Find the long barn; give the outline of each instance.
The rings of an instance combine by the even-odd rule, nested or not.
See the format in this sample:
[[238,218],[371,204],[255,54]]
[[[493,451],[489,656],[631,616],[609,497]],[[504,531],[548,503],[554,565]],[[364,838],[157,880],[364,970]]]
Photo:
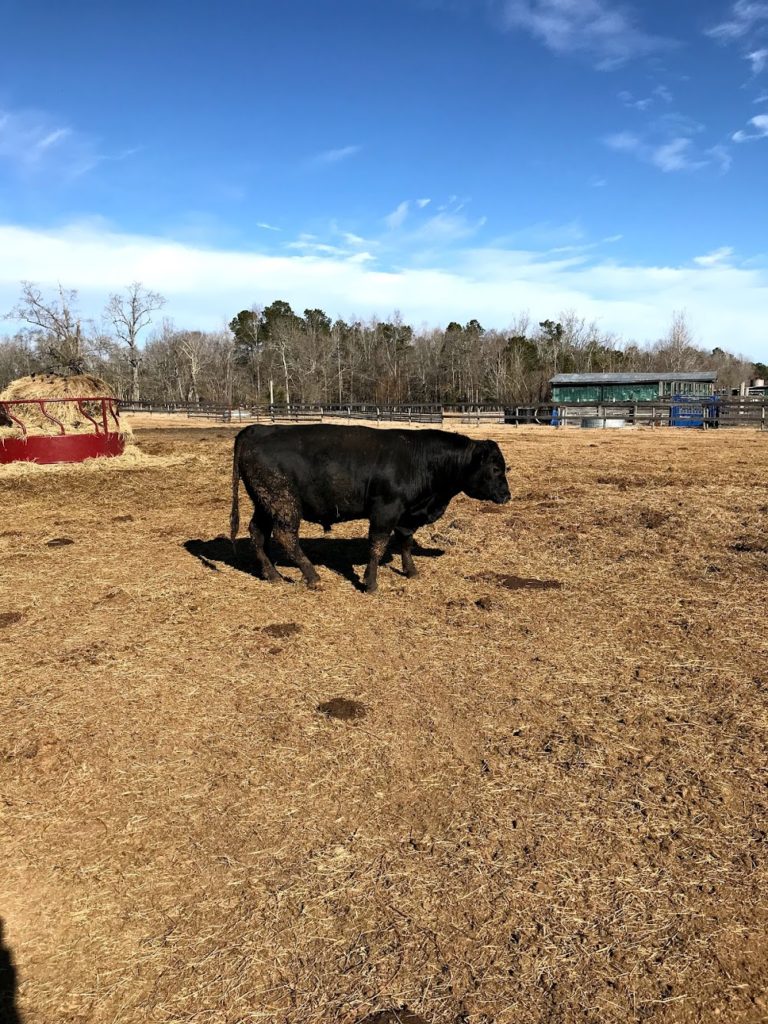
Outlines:
[[576,404],[589,404],[619,402],[648,402],[673,398],[674,396],[693,397],[709,397],[713,395],[717,376],[716,371],[670,372],[587,373],[557,374],[550,381],[553,403]]

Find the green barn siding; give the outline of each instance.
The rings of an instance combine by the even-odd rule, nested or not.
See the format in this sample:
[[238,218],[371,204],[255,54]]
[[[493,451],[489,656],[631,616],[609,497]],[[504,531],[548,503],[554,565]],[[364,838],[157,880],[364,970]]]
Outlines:
[[552,386],[552,398],[554,402],[566,404],[594,404],[600,402],[618,402],[653,401],[659,399],[659,389],[657,384],[619,384],[615,385],[580,385]]

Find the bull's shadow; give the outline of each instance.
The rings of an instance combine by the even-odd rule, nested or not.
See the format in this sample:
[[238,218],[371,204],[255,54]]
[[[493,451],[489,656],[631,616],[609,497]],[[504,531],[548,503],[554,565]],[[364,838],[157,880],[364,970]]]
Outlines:
[[5,946],[3,938],[3,923],[0,917],[0,1024],[22,1024],[22,1019],[16,1005],[17,973],[10,950]]
[[[349,580],[360,592],[365,590],[361,577],[368,560],[368,541],[364,538],[346,538],[320,537],[301,539],[301,545],[308,559],[316,566],[323,566]],[[183,547],[205,566],[213,571],[218,571],[221,564],[225,565],[260,579],[249,538],[237,538],[234,551],[229,539],[220,535],[210,540],[191,539],[184,542]],[[270,558],[278,569],[295,566],[284,554],[277,544],[271,542],[269,552]],[[416,557],[436,558],[444,554],[443,549],[422,547],[415,541],[412,554]],[[402,576],[399,555],[391,543],[381,562],[382,567],[396,559],[395,572]],[[359,575],[356,570],[356,566],[362,567]]]

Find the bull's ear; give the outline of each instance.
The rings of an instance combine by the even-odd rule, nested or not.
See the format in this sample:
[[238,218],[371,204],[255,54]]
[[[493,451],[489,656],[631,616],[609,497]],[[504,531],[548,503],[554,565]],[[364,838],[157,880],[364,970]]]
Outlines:
[[493,442],[485,441],[475,441],[471,450],[471,467],[476,468],[483,464],[489,456]]
[[476,447],[473,456],[473,462],[479,464],[486,461],[494,452],[496,448],[496,443],[491,440],[482,440],[475,443]]

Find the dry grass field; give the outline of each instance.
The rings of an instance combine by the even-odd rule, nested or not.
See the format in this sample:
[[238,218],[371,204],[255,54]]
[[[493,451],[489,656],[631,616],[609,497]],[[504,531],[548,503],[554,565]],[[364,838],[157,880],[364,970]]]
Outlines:
[[322,592],[308,592],[291,566],[281,587],[253,577],[244,539],[236,561],[226,545],[233,429],[221,427],[159,429],[135,420],[140,455],[94,467],[0,469],[4,513],[0,531],[0,918],[18,974],[16,1002],[26,1024],[392,1024],[605,1024],[630,1021],[747,1023],[768,1020],[768,436],[747,432],[498,430],[514,498],[503,508],[457,498],[442,521],[418,533],[420,577],[405,581],[397,559],[382,568],[377,597],[357,589],[365,560],[364,523],[348,524],[328,535],[305,526],[306,550],[322,574]]

